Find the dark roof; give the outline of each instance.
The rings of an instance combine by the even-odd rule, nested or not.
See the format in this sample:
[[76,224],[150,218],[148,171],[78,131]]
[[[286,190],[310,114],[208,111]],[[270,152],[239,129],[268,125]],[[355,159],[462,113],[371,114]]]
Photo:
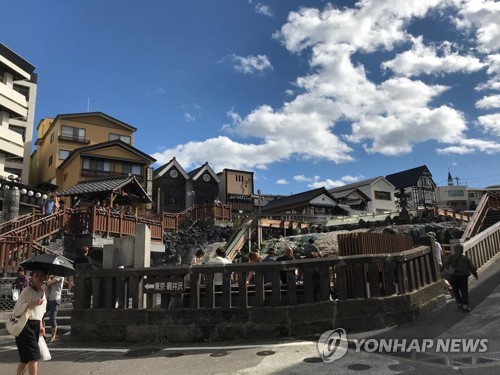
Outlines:
[[168,171],[175,167],[176,170],[178,170],[186,180],[190,178],[183,168],[177,161],[175,157],[173,157],[169,162],[157,168],[153,171],[153,175],[155,179],[162,176]]
[[352,189],[335,192],[331,190],[330,191],[333,196],[338,199],[347,197],[352,194],[356,192],[359,196],[360,195],[362,200],[366,202],[371,200],[371,198],[369,197],[359,189],[357,188],[352,188]]
[[91,196],[95,194],[102,193],[118,192],[118,191],[122,190],[133,197],[147,203],[151,203],[152,202],[143,188],[133,175],[129,175],[124,177],[109,177],[98,179],[80,181],[75,185],[66,189],[57,195],[66,196]]
[[[26,72],[30,74],[34,74],[35,66],[30,63],[25,59],[20,56],[2,43],[0,43],[0,55],[5,57],[8,60],[22,69]],[[15,79],[19,79],[17,71],[11,71],[11,69],[7,67],[4,68],[10,71],[14,74]],[[25,77],[20,77],[23,78]]]
[[416,186],[418,180],[424,173],[428,173],[430,178],[432,176],[429,170],[426,165],[422,165],[422,166],[392,174],[386,176],[385,178],[389,181],[394,185],[396,189],[400,189],[409,187]]
[[203,165],[187,173],[190,178],[194,177],[199,172],[207,165],[205,164],[203,164]]
[[[62,169],[62,167],[70,161],[75,155],[82,154],[89,151],[110,147],[116,145],[136,154],[145,159],[150,161],[150,163],[154,163],[157,160],[155,159],[136,148],[118,139],[114,140],[95,144],[78,148],[72,151],[68,157],[59,165],[58,169]],[[117,158],[104,155],[101,156],[97,155],[93,155],[93,157],[101,157],[104,159],[115,159]],[[123,160],[121,157],[119,160]],[[127,161],[133,161],[132,159]]]
[[271,201],[261,208],[262,211],[271,212],[277,212],[284,211],[296,207],[300,207],[309,202],[313,199],[323,194],[327,195],[329,197],[338,204],[338,201],[330,194],[326,188],[322,187],[317,189],[316,189],[292,195]]

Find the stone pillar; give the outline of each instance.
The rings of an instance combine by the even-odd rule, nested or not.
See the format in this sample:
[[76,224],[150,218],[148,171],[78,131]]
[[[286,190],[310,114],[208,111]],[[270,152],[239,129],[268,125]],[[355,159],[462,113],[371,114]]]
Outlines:
[[20,190],[16,189],[12,189],[4,190],[3,199],[2,221],[4,222],[15,219],[19,216]]
[[141,223],[141,224],[138,223],[136,227],[136,232],[134,250],[134,268],[139,268],[150,267],[151,251],[151,232],[149,228],[146,224]]

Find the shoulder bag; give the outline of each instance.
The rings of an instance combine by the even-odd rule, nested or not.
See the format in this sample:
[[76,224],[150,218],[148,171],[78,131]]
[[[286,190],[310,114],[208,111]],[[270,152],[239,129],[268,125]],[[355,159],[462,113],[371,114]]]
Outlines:
[[17,337],[25,327],[27,321],[30,314],[31,310],[30,308],[27,308],[25,312],[20,315],[16,316],[13,311],[10,315],[9,315],[5,324],[6,324],[6,328],[8,332],[12,335]]
[[453,276],[455,275],[455,268],[459,258],[462,256],[460,255],[455,259],[453,263],[447,266],[443,269],[443,277],[448,280]]

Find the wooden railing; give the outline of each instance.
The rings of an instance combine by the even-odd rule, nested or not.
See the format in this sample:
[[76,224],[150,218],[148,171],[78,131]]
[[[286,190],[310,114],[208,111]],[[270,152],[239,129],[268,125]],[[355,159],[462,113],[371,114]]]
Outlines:
[[[417,290],[438,281],[438,273],[430,247],[422,247],[397,253],[342,257],[334,257],[277,262],[216,265],[163,267],[158,268],[122,269],[104,269],[94,270],[84,267],[79,269],[77,275],[74,308],[79,309],[95,309],[116,307],[123,309],[153,308],[157,305],[168,307],[173,297],[169,294],[145,294],[145,286],[163,283],[163,287],[167,290],[169,280],[184,281],[183,293],[178,296],[176,307],[204,308],[266,306],[282,306],[330,300],[333,287],[341,300],[399,295]],[[222,285],[214,285],[214,276],[217,272],[222,274]],[[246,284],[248,272],[255,272],[253,285]],[[298,280],[296,275],[302,275],[302,281]],[[378,264],[383,264],[381,272]],[[280,281],[284,276],[286,283]]]
[[500,253],[500,222],[483,231],[471,239],[463,243],[464,249],[464,253],[471,259],[473,263],[478,269],[485,266],[488,262]]
[[48,216],[43,216],[39,213],[34,213],[3,223],[1,227],[5,231],[0,236],[0,272],[5,272],[16,268],[18,264],[34,254],[33,248],[34,244],[49,237],[58,232],[75,234],[80,233],[97,234],[120,237],[126,235],[135,235],[137,224],[142,223],[147,225],[151,231],[151,241],[156,242],[163,242],[163,233],[167,230],[178,231],[179,223],[189,218],[194,221],[205,219],[211,217],[221,220],[230,220],[230,207],[226,205],[209,204],[194,207],[178,214],[164,213],[160,221],[136,216],[93,209],[89,211],[82,211],[69,208]]
[[492,192],[486,192],[481,199],[467,227],[462,236],[463,241],[467,240],[473,237],[480,232],[484,220],[487,214],[490,209],[496,209],[500,208],[500,194]]

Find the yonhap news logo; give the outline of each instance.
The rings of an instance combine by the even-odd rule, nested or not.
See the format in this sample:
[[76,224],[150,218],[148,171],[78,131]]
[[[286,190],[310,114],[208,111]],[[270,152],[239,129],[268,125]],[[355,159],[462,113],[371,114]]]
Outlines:
[[321,357],[324,362],[332,362],[343,357],[347,352],[348,347],[348,343],[346,333],[344,329],[338,327],[338,329],[326,331],[320,337],[317,343],[317,349]]
[[488,339],[461,339],[463,338],[431,339],[353,339],[348,342],[347,336],[344,329],[338,327],[338,329],[326,331],[320,337],[317,343],[317,349],[321,357],[324,362],[333,362],[343,357],[347,352],[349,343],[356,353],[362,351],[370,353],[376,352],[381,353],[425,352],[432,349],[437,353],[485,353],[488,349]]

